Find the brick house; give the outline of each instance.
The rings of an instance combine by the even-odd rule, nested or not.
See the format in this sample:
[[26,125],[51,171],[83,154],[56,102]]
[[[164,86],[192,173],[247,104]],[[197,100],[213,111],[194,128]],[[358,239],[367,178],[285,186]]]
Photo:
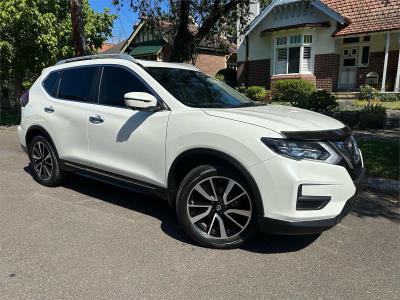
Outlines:
[[[133,31],[129,38],[116,45],[112,48],[101,53],[127,53],[138,59],[142,59],[162,61],[168,61],[171,54],[171,47],[166,37],[161,32],[157,32],[148,25],[145,18],[142,18],[140,22],[135,26]],[[204,72],[214,77],[218,71],[233,65],[236,67],[236,45],[222,35],[202,40],[197,49],[197,56],[194,65]],[[189,24],[189,30],[193,33],[197,31],[197,26],[193,24]],[[170,26],[167,22],[163,22],[158,26],[165,27]]]
[[400,0],[315,0],[311,1],[293,0],[274,0],[260,12],[258,3],[253,3],[250,10],[252,16],[249,24],[238,39],[238,49],[237,53],[238,67],[238,83],[249,85],[261,85],[269,88],[272,81],[284,78],[301,78],[313,82],[317,88],[332,91],[350,91],[355,90],[361,85],[367,83],[374,85],[381,91],[399,91],[400,56]]

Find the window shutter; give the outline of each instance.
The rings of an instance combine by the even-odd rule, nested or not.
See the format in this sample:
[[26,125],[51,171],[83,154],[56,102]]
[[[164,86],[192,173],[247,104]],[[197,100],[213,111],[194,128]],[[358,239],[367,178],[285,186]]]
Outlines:
[[286,48],[280,48],[282,49],[277,49],[277,54],[276,52],[277,57],[276,62],[276,74],[286,74],[287,70],[288,51],[288,49]]
[[303,59],[302,70],[306,72],[311,72],[311,47],[304,47],[303,50]]

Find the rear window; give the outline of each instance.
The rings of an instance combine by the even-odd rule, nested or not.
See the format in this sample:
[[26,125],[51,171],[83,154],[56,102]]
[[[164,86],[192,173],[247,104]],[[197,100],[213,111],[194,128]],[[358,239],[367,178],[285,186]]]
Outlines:
[[55,97],[57,96],[57,92],[59,80],[60,72],[51,72],[46,78],[43,83],[43,86],[46,91],[50,96]]
[[75,68],[63,70],[61,75],[61,79],[58,92],[58,98],[77,101],[84,102],[97,102],[91,90],[95,90],[94,85],[96,78],[98,67],[81,67],[79,68]]

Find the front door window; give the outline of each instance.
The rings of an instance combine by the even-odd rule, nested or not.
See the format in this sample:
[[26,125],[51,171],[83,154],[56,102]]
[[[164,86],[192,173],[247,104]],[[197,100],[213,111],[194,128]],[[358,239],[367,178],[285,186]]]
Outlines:
[[352,48],[344,48],[342,53],[341,74],[340,84],[340,88],[344,90],[353,90],[356,86],[357,78],[357,74],[358,52],[358,48],[354,47]]

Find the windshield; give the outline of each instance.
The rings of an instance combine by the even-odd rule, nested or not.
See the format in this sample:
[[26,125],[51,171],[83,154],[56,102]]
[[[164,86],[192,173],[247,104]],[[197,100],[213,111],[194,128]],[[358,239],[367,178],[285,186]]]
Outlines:
[[151,67],[146,69],[162,86],[178,100],[184,104],[191,107],[210,108],[230,108],[250,106],[256,106],[254,102],[220,81],[197,71],[174,68],[163,68]]

